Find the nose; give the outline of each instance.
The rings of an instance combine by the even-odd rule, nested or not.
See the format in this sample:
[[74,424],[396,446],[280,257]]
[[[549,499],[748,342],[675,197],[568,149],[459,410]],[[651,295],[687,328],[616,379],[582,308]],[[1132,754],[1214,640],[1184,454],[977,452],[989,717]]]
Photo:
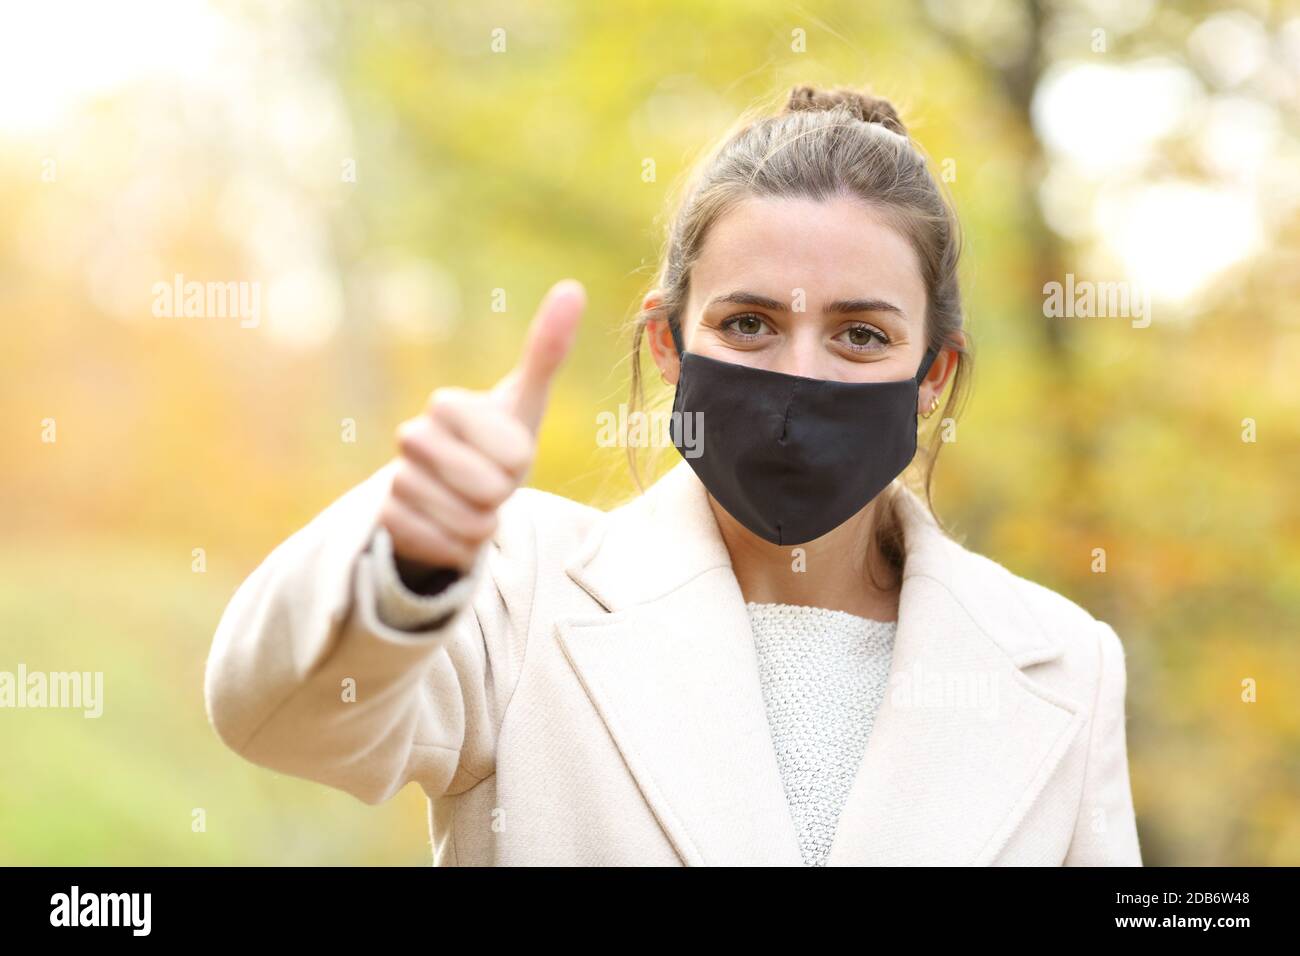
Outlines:
[[788,337],[783,344],[773,366],[773,370],[786,374],[815,379],[829,379],[834,377],[832,358],[822,344],[816,330],[803,329]]

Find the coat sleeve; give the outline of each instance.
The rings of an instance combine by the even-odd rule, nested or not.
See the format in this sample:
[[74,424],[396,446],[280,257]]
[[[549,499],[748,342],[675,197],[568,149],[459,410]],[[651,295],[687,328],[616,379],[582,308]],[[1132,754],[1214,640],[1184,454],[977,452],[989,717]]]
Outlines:
[[1141,866],[1142,862],[1131,791],[1126,742],[1126,670],[1123,646],[1113,628],[1104,622],[1098,622],[1100,651],[1100,676],[1090,723],[1089,748],[1081,802],[1075,830],[1063,865],[1069,866]]
[[499,556],[497,540],[487,545],[473,571],[424,604],[426,625],[399,629],[381,620],[379,588],[385,577],[372,563],[389,555],[374,553],[378,516],[395,467],[393,462],[341,497],[273,551],[236,591],[218,625],[205,669],[205,703],[209,720],[223,742],[254,764],[340,788],[369,804],[383,803],[407,783],[415,780],[431,797],[466,790],[493,772],[497,728],[523,654],[513,643],[519,629],[494,582],[491,567]]

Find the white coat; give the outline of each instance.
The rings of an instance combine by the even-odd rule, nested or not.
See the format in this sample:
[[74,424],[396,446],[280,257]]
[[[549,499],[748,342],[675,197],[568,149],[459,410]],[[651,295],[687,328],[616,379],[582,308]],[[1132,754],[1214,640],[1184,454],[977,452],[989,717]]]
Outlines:
[[[219,624],[205,674],[209,718],[225,743],[254,763],[340,788],[374,805],[414,780],[428,796],[436,865],[801,865],[801,859],[772,744],[745,603],[702,485],[684,461],[628,505],[606,513],[545,492],[520,488],[502,508],[498,531],[473,573],[433,600],[451,616],[440,626],[413,633],[386,626],[376,614],[374,533],[392,465],[352,490],[276,549],[239,589]],[[895,481],[907,552],[890,682],[836,831],[827,865],[1141,865],[1126,755],[1124,650],[1114,631],[1072,602],[965,548],[939,530],[914,494]]]

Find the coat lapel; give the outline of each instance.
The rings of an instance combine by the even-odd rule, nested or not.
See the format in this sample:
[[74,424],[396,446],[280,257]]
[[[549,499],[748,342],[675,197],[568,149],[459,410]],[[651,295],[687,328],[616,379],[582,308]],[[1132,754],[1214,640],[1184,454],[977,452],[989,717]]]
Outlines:
[[1065,649],[1044,633],[1009,585],[1006,571],[964,548],[938,530],[918,498],[904,488],[900,497],[907,555],[889,684],[853,786],[842,812],[827,865],[989,865],[994,863],[1086,720],[1079,706],[1032,680],[1025,669],[1057,659]]
[[688,467],[671,470],[642,497],[609,515],[606,530],[569,566],[569,574],[611,613],[559,623],[559,636],[565,652],[617,744],[646,799],[683,861],[690,865],[742,864],[798,865],[801,860],[771,738],[744,601],[703,489]]
[[[798,843],[771,741],[746,605],[702,485],[686,463],[679,463],[641,497],[611,513],[566,570],[604,609],[602,613],[558,622],[559,642],[659,822],[684,863],[691,865],[801,865]],[[827,864],[992,864],[1084,723],[1080,707],[1032,681],[1024,669],[1059,657],[1063,649],[1036,624],[991,562],[960,547],[936,527],[917,497],[897,482],[907,557],[889,686],[840,819]]]

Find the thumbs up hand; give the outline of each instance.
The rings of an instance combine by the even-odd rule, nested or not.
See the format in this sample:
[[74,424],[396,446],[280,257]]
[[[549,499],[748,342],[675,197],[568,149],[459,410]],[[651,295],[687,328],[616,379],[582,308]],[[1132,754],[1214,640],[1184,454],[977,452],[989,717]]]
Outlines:
[[551,382],[570,350],[586,300],[583,288],[576,280],[564,280],[551,287],[534,317],[518,365],[487,393],[455,388],[439,388],[433,392],[423,412],[401,424],[396,433],[401,456],[379,518],[391,537],[397,559],[430,568],[470,570],[481,548],[496,530],[498,508],[525,479],[534,459],[537,433],[546,409]]

